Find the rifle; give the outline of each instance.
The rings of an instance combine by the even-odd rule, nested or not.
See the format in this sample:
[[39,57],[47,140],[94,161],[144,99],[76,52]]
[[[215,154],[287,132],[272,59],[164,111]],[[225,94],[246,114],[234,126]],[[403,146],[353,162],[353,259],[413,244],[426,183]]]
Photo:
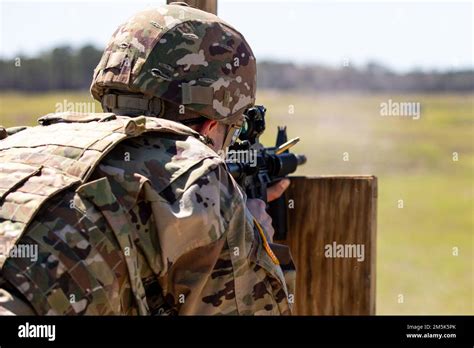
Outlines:
[[[289,140],[287,138],[286,126],[278,128],[275,147],[263,147],[259,140],[260,135],[265,131],[265,120],[266,108],[260,104],[248,109],[244,113],[244,122],[237,142],[230,146],[226,158],[226,164],[231,174],[245,191],[248,198],[258,198],[267,203],[267,188],[293,172],[301,165],[306,162],[306,156],[290,153],[289,149],[299,141],[299,137]],[[268,204],[268,211],[275,231],[274,240],[281,240],[286,238],[288,228],[286,196],[282,196]]]

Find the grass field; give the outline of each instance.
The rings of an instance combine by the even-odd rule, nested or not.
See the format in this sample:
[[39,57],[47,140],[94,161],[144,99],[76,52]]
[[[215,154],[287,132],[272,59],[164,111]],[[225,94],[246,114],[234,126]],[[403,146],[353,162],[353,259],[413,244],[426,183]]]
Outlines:
[[[287,125],[290,137],[299,136],[303,139],[293,150],[307,155],[308,163],[298,172],[302,175],[341,174],[374,174],[379,178],[377,261],[377,314],[474,314],[473,236],[474,230],[474,134],[473,95],[439,94],[435,95],[329,94],[310,95],[264,91],[256,102],[266,105],[268,110],[268,131],[262,141],[267,145],[273,144],[277,125]],[[57,110],[57,103],[90,101],[88,93],[57,93],[34,95],[3,93],[0,97],[0,124],[6,127],[25,124],[33,125],[37,117]],[[421,102],[421,117],[417,120],[405,117],[380,116],[380,104],[389,100],[404,102]],[[396,206],[401,198],[405,202],[402,210]],[[349,161],[342,161],[345,151],[349,156]],[[404,303],[397,303],[400,293],[404,299]],[[453,162],[453,152],[457,152],[458,160]],[[458,248],[458,255],[453,255],[453,248]]]

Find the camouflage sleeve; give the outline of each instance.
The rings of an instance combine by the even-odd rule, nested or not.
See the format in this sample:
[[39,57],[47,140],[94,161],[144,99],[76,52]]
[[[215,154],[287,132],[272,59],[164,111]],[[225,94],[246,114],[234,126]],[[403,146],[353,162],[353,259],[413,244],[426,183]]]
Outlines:
[[183,192],[178,199],[165,208],[166,202],[159,202],[155,208],[161,213],[157,222],[163,269],[159,276],[159,280],[168,309],[173,308],[172,312],[179,314],[234,315],[252,315],[257,314],[270,315],[291,314],[291,305],[284,275],[277,259],[255,224],[252,216],[246,207],[244,196],[223,165],[217,165],[214,169],[199,178]]

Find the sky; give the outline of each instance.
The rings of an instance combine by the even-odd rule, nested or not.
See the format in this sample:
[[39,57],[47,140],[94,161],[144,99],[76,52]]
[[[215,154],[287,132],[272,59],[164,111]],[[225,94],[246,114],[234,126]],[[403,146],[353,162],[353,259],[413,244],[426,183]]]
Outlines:
[[[454,70],[474,67],[473,33],[474,29],[474,1],[399,1],[395,2],[355,1],[310,1],[292,0],[280,1],[270,0],[266,1],[218,0],[218,15],[238,29],[246,38],[251,46],[258,61],[273,60],[306,64],[323,64],[335,66],[349,64],[359,66],[371,61],[377,61],[397,71],[408,71],[414,69],[433,70]],[[135,12],[164,3],[166,1],[123,1],[119,0],[65,1],[0,0],[0,58],[13,58],[21,53],[31,56],[56,46],[66,44],[77,48],[89,42],[99,48],[103,48],[116,28]]]

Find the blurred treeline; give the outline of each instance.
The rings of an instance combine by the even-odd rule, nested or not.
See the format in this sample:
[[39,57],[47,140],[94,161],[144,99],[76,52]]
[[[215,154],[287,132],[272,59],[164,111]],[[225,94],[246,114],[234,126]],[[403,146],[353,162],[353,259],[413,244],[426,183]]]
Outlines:
[[[310,65],[302,66],[289,63],[259,62],[258,71],[258,87],[284,90],[325,91],[382,91],[419,92],[474,91],[474,70],[430,71],[414,71],[402,74],[396,73],[378,63],[370,63],[363,67],[343,66],[337,68],[318,65]],[[77,49],[66,46],[54,48],[35,57],[21,57],[0,60],[0,90],[15,90],[35,92],[54,90],[70,90],[87,89],[90,84],[93,70],[100,59],[102,52],[91,45],[87,45]]]

